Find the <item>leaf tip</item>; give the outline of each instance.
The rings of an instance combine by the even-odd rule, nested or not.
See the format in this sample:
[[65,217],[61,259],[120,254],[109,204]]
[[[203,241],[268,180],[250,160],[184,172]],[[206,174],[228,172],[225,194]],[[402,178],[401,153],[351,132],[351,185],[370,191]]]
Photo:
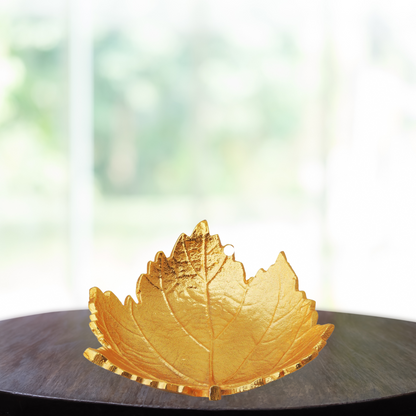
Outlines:
[[124,305],[130,307],[135,304],[134,300],[129,294],[125,299]]
[[321,336],[321,338],[325,341],[329,340],[328,339],[331,335],[334,330],[335,326],[332,324],[326,324],[325,326],[326,328],[324,332]]
[[287,263],[287,258],[285,252],[283,251],[281,251],[278,256],[278,260],[279,258],[282,259],[284,259]]
[[209,234],[209,228],[208,224],[206,220],[202,220],[204,221],[199,222],[193,231],[192,236],[194,237],[199,236],[203,236]]
[[92,287],[91,289],[90,287],[89,294],[90,300],[94,299],[97,295],[97,293],[101,290],[97,287]]

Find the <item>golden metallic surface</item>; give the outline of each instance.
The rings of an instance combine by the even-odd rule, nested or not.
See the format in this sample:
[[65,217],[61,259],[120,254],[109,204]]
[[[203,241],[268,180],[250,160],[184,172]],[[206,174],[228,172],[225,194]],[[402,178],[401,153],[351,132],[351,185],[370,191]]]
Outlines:
[[103,346],[98,349],[88,348],[83,355],[90,361],[112,372],[149,386],[167,391],[218,400],[223,396],[256,388],[293,372],[314,359],[325,345],[334,328],[332,324],[316,325],[318,315],[315,309],[315,302],[307,299],[305,293],[298,290],[298,280],[282,251],[276,261],[267,271],[260,269],[254,277],[246,280],[243,265],[232,256],[225,255],[218,235],[210,235],[207,222],[201,221],[190,236],[180,235],[169,258],[159,251],[154,261],[148,263],[147,273],[140,276],[137,283],[137,304],[129,295],[123,305],[112,292],[102,292],[96,287],[90,290],[91,329]]

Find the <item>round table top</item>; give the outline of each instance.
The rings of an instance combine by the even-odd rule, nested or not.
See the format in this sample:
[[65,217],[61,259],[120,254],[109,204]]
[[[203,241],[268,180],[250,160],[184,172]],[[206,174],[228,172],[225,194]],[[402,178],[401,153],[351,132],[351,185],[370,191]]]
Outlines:
[[299,371],[254,390],[223,397],[221,401],[214,401],[166,392],[142,385],[107,371],[93,364],[82,356],[87,347],[97,348],[99,344],[89,328],[89,310],[77,310],[36,315],[0,321],[0,414],[17,415],[33,414],[52,415],[138,415],[164,414],[173,415],[199,412],[199,414],[234,414],[255,412],[296,415],[327,414],[368,414],[374,410],[378,414],[406,415],[416,410],[416,322],[412,322],[335,312],[319,312],[319,323],[334,323],[335,329],[327,344],[318,357]]

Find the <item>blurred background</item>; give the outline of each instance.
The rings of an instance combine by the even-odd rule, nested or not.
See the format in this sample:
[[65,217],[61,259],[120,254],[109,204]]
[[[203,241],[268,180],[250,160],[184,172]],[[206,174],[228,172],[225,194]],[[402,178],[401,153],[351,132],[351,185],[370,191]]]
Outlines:
[[244,263],[249,278],[261,267],[268,269],[282,249],[299,277],[301,289],[323,309],[416,320],[416,108],[416,5],[415,1],[243,0],[119,0],[115,1],[49,0],[1,0],[0,5],[0,319],[62,309],[87,308],[89,287],[111,290],[121,299],[134,292],[137,279],[160,249],[169,255],[180,233],[190,234],[197,223],[207,218],[212,235],[218,233],[223,244],[234,244],[236,259]]

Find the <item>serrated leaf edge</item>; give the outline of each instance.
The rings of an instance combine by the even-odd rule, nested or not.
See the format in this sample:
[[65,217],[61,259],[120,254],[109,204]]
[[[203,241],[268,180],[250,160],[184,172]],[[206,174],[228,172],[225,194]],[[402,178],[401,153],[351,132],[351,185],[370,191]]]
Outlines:
[[[92,348],[87,348],[83,354],[88,360],[97,365],[116,374],[150,387],[175,393],[198,397],[209,397],[209,387],[206,389],[199,389],[194,387],[183,385],[179,385],[165,382],[162,380],[155,380],[144,378],[138,375],[130,373],[115,365],[100,352],[100,349],[96,350]],[[283,377],[296,371],[317,357],[326,344],[326,342],[334,330],[334,325],[330,324],[322,325],[325,330],[321,335],[321,339],[316,345],[311,348],[314,352],[301,359],[300,361],[270,375],[259,377],[248,383],[240,385],[233,385],[225,389],[221,389],[221,395],[229,395],[251,390],[269,383]],[[89,308],[91,312],[90,319],[90,327],[92,331],[102,345],[107,348],[111,348],[110,344],[106,341],[104,336],[95,323],[98,319],[96,315],[97,311],[94,301],[96,292],[93,287],[93,296],[89,303]],[[297,276],[296,278],[296,291],[300,292],[305,300],[307,300],[305,292],[297,290]],[[314,305],[310,309],[315,310]]]

